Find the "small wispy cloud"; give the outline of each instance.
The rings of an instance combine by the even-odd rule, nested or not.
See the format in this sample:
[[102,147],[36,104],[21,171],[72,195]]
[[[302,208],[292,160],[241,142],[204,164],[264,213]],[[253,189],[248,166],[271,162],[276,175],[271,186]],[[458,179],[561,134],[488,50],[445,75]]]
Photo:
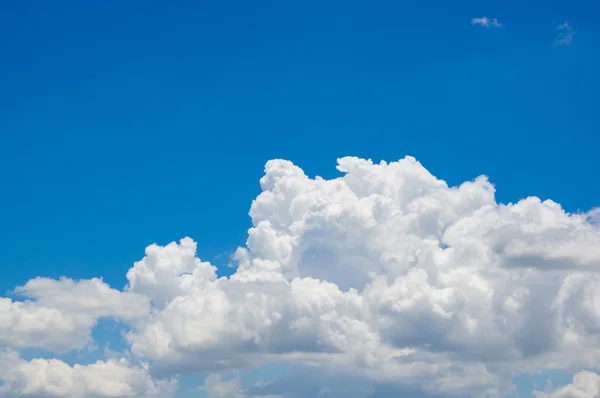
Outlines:
[[479,25],[486,28],[493,27],[499,28],[501,25],[496,18],[488,19],[490,18],[483,16],[485,17],[477,17],[472,19],[471,22],[472,25]]
[[568,21],[556,27],[557,35],[554,40],[554,45],[561,45],[568,46],[572,44],[573,38],[576,32],[573,27],[568,24]]
[[586,218],[589,223],[593,225],[596,225],[600,227],[600,207],[598,207],[591,210],[586,214]]

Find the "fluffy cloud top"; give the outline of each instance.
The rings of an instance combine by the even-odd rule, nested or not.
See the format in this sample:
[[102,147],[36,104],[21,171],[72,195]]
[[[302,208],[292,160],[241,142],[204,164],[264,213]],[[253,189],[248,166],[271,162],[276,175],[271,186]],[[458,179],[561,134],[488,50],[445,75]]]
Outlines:
[[532,395],[535,398],[595,398],[600,396],[600,376],[594,372],[584,371],[574,375],[573,379],[573,383],[566,386],[555,391],[549,392],[544,392],[534,391]]
[[75,349],[83,349],[90,341],[91,329],[102,316],[124,321],[134,322],[148,315],[150,311],[149,301],[147,297],[127,292],[122,292],[111,288],[99,279],[86,280],[77,282],[66,278],[55,280],[44,278],[36,278],[15,289],[16,293],[30,299],[23,302],[15,302],[8,298],[0,298],[0,345],[15,347],[36,347],[59,353]]
[[139,366],[128,364],[124,359],[120,360],[99,361],[86,366],[78,365],[70,366],[64,362],[54,359],[35,359],[29,362],[22,360],[15,352],[9,351],[0,352],[0,378],[4,383],[0,388],[0,396],[7,397],[63,397],[67,398],[96,397],[161,397],[173,391],[174,383],[165,381],[155,382],[150,377],[147,366]]
[[[35,279],[16,290],[32,299],[26,302],[0,301],[0,316],[12,321],[0,322],[0,343],[14,348],[36,346],[54,350],[79,349],[89,341],[89,331],[99,317],[112,317],[128,324],[127,341],[131,357],[150,363],[149,369],[118,359],[78,368],[49,360],[21,361],[12,351],[5,353],[0,363],[18,363],[20,368],[53,366],[67,374],[59,394],[55,382],[14,373],[9,378],[0,372],[5,387],[0,396],[39,389],[52,396],[81,396],[92,384],[81,386],[75,369],[83,369],[98,380],[113,380],[108,368],[124,367],[117,385],[85,393],[103,396],[150,396],[158,391],[165,396],[173,390],[170,378],[189,373],[219,373],[226,370],[251,368],[275,362],[295,369],[286,382],[246,387],[238,379],[224,382],[217,376],[211,376],[203,389],[213,397],[311,397],[315,394],[352,397],[393,396],[411,390],[411,396],[497,397],[510,390],[513,375],[543,368],[574,370],[598,365],[600,357],[600,231],[593,214],[568,214],[556,202],[529,197],[516,203],[502,204],[495,201],[495,188],[484,176],[452,188],[435,177],[411,156],[390,164],[349,157],[337,160],[341,177],[330,180],[307,177],[300,168],[285,160],[270,160],[260,181],[262,192],[250,206],[251,226],[245,246],[238,249],[234,257],[238,269],[230,278],[218,278],[213,265],[196,257],[196,244],[189,237],[165,246],[151,245],[127,273],[128,286],[122,291],[112,289],[99,280],[83,281]],[[50,339],[39,338],[47,331]]]

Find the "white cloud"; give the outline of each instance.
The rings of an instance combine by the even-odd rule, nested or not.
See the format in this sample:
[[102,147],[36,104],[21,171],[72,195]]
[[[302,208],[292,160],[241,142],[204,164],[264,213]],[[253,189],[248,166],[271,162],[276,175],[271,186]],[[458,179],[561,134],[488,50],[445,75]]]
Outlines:
[[91,316],[72,316],[54,308],[40,307],[31,302],[14,302],[6,298],[0,298],[0,344],[15,347],[41,347],[54,352],[65,352],[75,348],[82,348],[89,342],[89,333],[95,321]]
[[569,46],[572,44],[573,38],[576,32],[567,22],[565,22],[557,27],[556,30],[557,33],[554,41],[555,45],[560,45]]
[[106,317],[133,322],[149,314],[150,309],[149,300],[145,297],[134,293],[122,292],[111,288],[99,279],[85,280],[77,282],[66,278],[55,280],[44,278],[31,279],[24,286],[16,287],[15,292],[28,298],[27,301],[22,302],[0,297],[0,345],[16,347],[38,347],[54,352],[64,352],[85,347],[90,341],[91,330],[99,318]]
[[[91,323],[73,328],[87,334],[98,316],[113,316],[131,324],[126,338],[133,356],[151,362],[155,378],[195,372],[219,374],[230,369],[247,369],[269,363],[281,363],[309,373],[314,384],[292,377],[284,383],[259,387],[244,386],[239,379],[224,381],[215,375],[204,388],[216,397],[276,396],[289,397],[314,396],[316,385],[347,397],[387,396],[381,391],[419,391],[434,396],[498,397],[511,389],[510,380],[515,374],[546,368],[577,370],[600,363],[600,307],[600,230],[589,214],[568,214],[556,202],[530,197],[513,204],[498,204],[495,199],[495,188],[484,176],[452,188],[435,177],[411,156],[388,164],[347,157],[337,161],[342,177],[330,180],[308,178],[300,168],[282,159],[268,162],[261,182],[262,192],[251,205],[252,224],[245,247],[238,249],[234,257],[239,269],[229,278],[217,278],[214,267],[196,257],[196,245],[189,237],[165,246],[151,245],[127,273],[129,283],[124,292],[113,290],[98,280],[73,282],[36,279],[17,289],[37,301],[26,305],[71,316],[88,315]],[[73,335],[60,330],[49,315],[43,327],[55,334]],[[25,346],[9,339],[1,344]],[[343,388],[355,382],[351,392]]]
[[490,18],[483,16],[485,17],[480,17],[472,18],[471,22],[473,26],[474,25],[479,25],[486,28],[493,27],[499,28],[501,25],[496,18],[488,19]]
[[600,376],[594,372],[583,371],[574,375],[573,379],[573,383],[566,386],[555,391],[547,392],[534,391],[532,395],[535,398],[597,398],[600,394]]
[[100,361],[86,366],[78,365],[70,366],[62,361],[54,359],[34,359],[30,361],[23,360],[14,351],[0,351],[0,382],[0,397],[6,398],[21,397],[52,397],[73,398],[92,397],[96,398],[105,397],[169,397],[174,391],[175,383],[167,381],[157,382],[153,381],[146,366],[140,365],[130,365],[125,359],[118,360]]

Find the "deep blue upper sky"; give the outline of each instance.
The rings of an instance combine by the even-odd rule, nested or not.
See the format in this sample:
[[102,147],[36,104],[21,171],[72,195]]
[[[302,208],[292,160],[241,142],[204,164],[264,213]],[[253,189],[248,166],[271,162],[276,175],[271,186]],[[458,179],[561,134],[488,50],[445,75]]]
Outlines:
[[[150,242],[164,244],[188,235],[198,241],[200,257],[221,264],[228,262],[226,254],[245,241],[250,203],[259,191],[258,181],[268,158],[289,158],[311,175],[335,176],[335,158],[347,155],[393,160],[412,154],[434,174],[453,185],[486,173],[497,186],[499,201],[508,202],[531,194],[556,200],[571,212],[600,204],[599,170],[600,94],[600,3],[594,0],[546,1],[340,1],[318,0],[284,1],[110,1],[4,1],[0,7],[0,291],[6,291],[34,276],[104,277],[112,286],[122,287],[126,270]],[[553,46],[556,26],[567,21],[577,31],[571,46]],[[494,30],[470,25],[471,17],[496,17],[504,26]]]

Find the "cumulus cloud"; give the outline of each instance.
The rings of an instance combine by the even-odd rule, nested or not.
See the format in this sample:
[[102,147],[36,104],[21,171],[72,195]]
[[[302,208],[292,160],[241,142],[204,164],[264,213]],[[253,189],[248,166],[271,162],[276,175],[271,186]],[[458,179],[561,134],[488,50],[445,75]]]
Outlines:
[[573,383],[566,386],[555,391],[547,392],[534,391],[532,395],[535,398],[595,398],[600,396],[600,376],[594,372],[583,371],[574,375],[573,379]]
[[[216,268],[196,255],[196,244],[190,237],[162,246],[154,244],[147,248],[144,257],[127,272],[128,285],[122,292],[112,289],[99,280],[83,281],[36,279],[16,290],[36,300],[24,303],[6,302],[5,306],[21,314],[30,311],[56,311],[66,317],[87,317],[87,323],[73,328],[87,336],[97,317],[118,317],[130,327],[126,339],[131,356],[151,363],[151,383],[163,383],[174,375],[194,373],[210,374],[203,391],[213,397],[306,397],[310,396],[387,397],[410,391],[410,396],[443,396],[498,397],[510,390],[514,375],[546,368],[577,370],[599,364],[600,356],[600,256],[600,231],[592,213],[567,213],[556,202],[529,197],[516,203],[502,204],[495,201],[495,188],[485,176],[451,187],[431,174],[412,156],[390,163],[347,157],[338,160],[339,179],[310,178],[297,166],[285,160],[270,160],[260,181],[262,192],[253,202],[250,211],[252,223],[245,246],[235,252],[236,271],[230,278],[217,278]],[[244,385],[240,379],[225,381],[219,376],[232,369],[249,369],[273,362],[295,369],[287,379],[258,386]],[[73,336],[52,315],[34,315],[47,320],[40,325],[57,335]],[[29,345],[1,336],[0,343],[16,347]]]
[[555,45],[571,46],[573,39],[576,31],[566,22],[556,27],[556,36],[554,41]]
[[80,365],[70,366],[62,361],[54,359],[34,359],[28,362],[22,359],[13,351],[0,351],[0,379],[3,383],[0,387],[0,397],[12,398],[17,397],[62,397],[66,398],[97,397],[169,397],[174,391],[175,383],[168,381],[154,382],[149,375],[148,367],[143,365],[131,365],[124,359],[118,360],[100,361],[84,366]]
[[133,322],[149,314],[150,308],[149,300],[144,296],[127,292],[122,292],[111,288],[99,279],[76,281],[65,278],[58,280],[43,278],[36,278],[15,289],[15,293],[27,298],[27,301],[14,301],[8,298],[0,298],[0,345],[15,347],[36,347],[55,352],[66,352],[73,349],[81,349],[89,343],[92,328],[100,317],[108,317],[119,320]]
[[480,17],[472,18],[471,23],[473,25],[478,25],[486,28],[493,27],[499,28],[501,25],[496,18],[488,19],[490,18],[483,16],[485,17]]

